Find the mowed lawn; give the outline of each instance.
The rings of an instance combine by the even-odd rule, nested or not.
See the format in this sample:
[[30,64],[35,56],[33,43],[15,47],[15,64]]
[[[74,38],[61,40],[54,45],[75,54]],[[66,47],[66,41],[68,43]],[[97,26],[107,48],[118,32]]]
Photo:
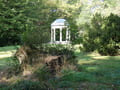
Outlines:
[[11,58],[14,54],[16,50],[19,46],[8,46],[4,47],[0,47],[0,70],[1,70],[7,67],[9,63],[9,62],[11,59]]
[[94,53],[87,53],[89,54],[84,53],[76,52],[76,54],[78,61],[79,69],[80,73],[83,73],[83,81],[87,81],[89,83],[88,87],[96,90],[102,89],[109,90],[107,89],[111,90],[115,89],[116,90],[120,90],[120,56],[102,56],[98,54]]
[[[78,70],[74,71],[72,70],[66,73],[66,75],[64,75],[58,83],[59,84],[55,83],[60,87],[78,87],[83,88],[80,90],[120,90],[120,56],[100,56],[99,54],[93,53],[83,53],[78,50],[75,53],[76,57],[77,55],[78,65],[77,63]],[[7,67],[9,62],[9,61],[14,54],[16,50],[19,46],[9,46],[7,47],[0,47],[0,71]]]

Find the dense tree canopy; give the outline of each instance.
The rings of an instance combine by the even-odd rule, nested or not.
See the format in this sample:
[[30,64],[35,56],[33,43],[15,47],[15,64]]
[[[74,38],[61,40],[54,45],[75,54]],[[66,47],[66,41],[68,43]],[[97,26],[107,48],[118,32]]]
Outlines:
[[91,23],[86,25],[86,27],[87,33],[85,35],[83,39],[84,39],[83,43],[85,51],[91,51],[98,50],[99,53],[105,55],[115,55],[117,54],[119,49],[120,49],[120,37],[119,39],[120,35],[119,33],[120,31],[120,27],[119,25],[120,21],[120,17],[116,15],[112,14],[111,15],[107,17],[103,17],[99,14],[96,14],[92,20]]
[[[0,40],[2,43],[1,42],[0,46],[13,44],[17,43],[19,44],[23,42],[24,42],[25,38],[26,37],[22,38],[21,39],[21,35],[27,35],[22,33],[30,31],[40,30],[39,34],[44,32],[49,34],[50,32],[50,25],[55,19],[60,18],[65,18],[72,24],[74,24],[70,27],[74,26],[73,30],[71,31],[74,31],[75,27],[76,27],[73,18],[75,14],[74,14],[76,10],[74,7],[74,5],[71,5],[69,2],[68,4],[64,2],[65,3],[62,3],[57,0],[22,0],[21,1],[17,0],[4,0],[0,0],[0,24],[0,35],[1,33]],[[32,40],[35,41],[37,40]],[[49,36],[48,34],[47,36]]]
[[20,39],[20,33],[24,31],[25,30],[25,26],[27,19],[25,15],[24,14],[25,9],[24,9],[26,6],[26,2],[23,0],[22,0],[18,2],[16,1],[18,0],[0,0],[0,42],[3,42],[1,43],[0,44],[1,45],[9,44],[13,43],[18,42],[20,41],[19,37]]

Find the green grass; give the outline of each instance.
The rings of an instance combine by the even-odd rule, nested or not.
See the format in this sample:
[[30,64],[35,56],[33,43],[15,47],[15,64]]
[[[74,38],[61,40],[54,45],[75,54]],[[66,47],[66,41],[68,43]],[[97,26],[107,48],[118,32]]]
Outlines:
[[57,86],[61,88],[65,87],[69,88],[70,87],[77,87],[81,88],[82,87],[86,90],[115,90],[113,89],[118,90],[120,90],[120,56],[100,56],[99,54],[93,53],[89,53],[75,52],[75,53],[77,57],[78,63],[77,68],[78,66],[78,71],[73,71],[69,70],[64,72],[64,76],[60,78],[60,82],[59,80]]
[[8,51],[17,50],[15,49],[20,47],[18,46],[7,46],[5,47],[0,47],[0,52],[1,52],[4,51],[2,52]]
[[101,56],[97,54],[93,53],[95,54],[89,54],[91,53],[87,54],[78,52],[76,52],[76,57],[77,55],[79,68],[80,73],[84,73],[82,74],[86,73],[85,77],[83,78],[89,78],[87,81],[87,79],[83,81],[93,82],[92,83],[102,84],[108,86],[110,86],[112,89],[112,86],[115,86],[117,89],[120,85],[120,56]]
[[0,70],[2,70],[8,66],[9,60],[11,60],[11,58],[4,58],[0,59]]
[[11,59],[11,58],[14,54],[16,50],[19,46],[7,46],[5,47],[0,47],[0,70],[1,70],[7,67],[9,62]]

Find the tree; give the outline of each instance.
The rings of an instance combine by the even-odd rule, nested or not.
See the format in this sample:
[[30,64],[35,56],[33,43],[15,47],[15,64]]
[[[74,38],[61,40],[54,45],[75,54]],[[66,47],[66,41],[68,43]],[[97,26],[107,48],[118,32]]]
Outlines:
[[18,43],[20,43],[20,35],[25,29],[25,24],[27,20],[27,19],[23,12],[26,10],[24,9],[26,6],[26,1],[24,0],[19,0],[21,1],[15,0],[0,0],[0,43],[1,41],[0,46]]
[[33,31],[37,29],[42,30],[44,29],[45,33],[50,31],[50,23],[57,17],[59,17],[58,12],[54,12],[54,11],[56,8],[56,7],[55,3],[50,3],[50,1],[44,0],[12,0],[0,0],[0,32],[0,41],[0,46],[14,44],[21,44],[24,42],[22,41],[21,40],[21,36],[23,33],[24,32]]
[[96,14],[93,18],[90,24],[91,25],[87,24],[87,34],[85,36],[83,44],[85,49],[85,51],[91,51],[98,50],[99,53],[103,55],[115,55],[117,54],[120,47],[119,45],[120,40],[119,36],[120,37],[119,29],[120,27],[119,25],[120,21],[120,17],[116,15],[112,14],[111,15],[107,17],[103,17],[99,14]]

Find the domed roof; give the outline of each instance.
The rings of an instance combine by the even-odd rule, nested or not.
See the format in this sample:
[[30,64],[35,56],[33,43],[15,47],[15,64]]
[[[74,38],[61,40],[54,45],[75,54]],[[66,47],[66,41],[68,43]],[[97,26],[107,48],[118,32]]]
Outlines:
[[64,19],[57,19],[50,25],[53,26],[68,26],[69,25],[67,21]]

